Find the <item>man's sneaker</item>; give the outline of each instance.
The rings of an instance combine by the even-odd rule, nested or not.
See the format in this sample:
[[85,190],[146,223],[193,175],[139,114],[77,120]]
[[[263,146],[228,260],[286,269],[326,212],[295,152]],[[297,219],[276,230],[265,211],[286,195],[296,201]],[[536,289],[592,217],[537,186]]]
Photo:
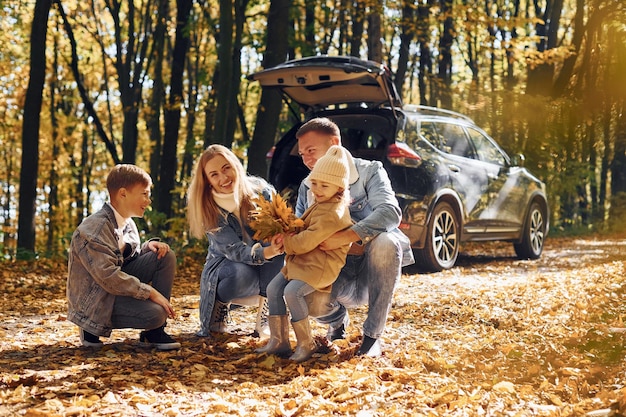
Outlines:
[[331,342],[336,340],[345,339],[347,335],[347,333],[345,329],[345,327],[342,323],[339,327],[335,328],[329,327],[327,333],[327,340]]
[[182,345],[178,342],[177,342],[172,338],[165,332],[163,327],[155,329],[146,331],[142,331],[140,334],[140,339],[139,343],[141,347],[155,348],[159,350],[170,350],[179,349]]
[[331,342],[337,340],[344,339],[347,337],[347,333],[346,329],[350,323],[349,313],[345,310],[345,315],[338,326],[335,322],[335,326],[332,324],[329,325],[327,332],[327,337],[326,335],[327,340]]
[[378,357],[382,355],[382,350],[379,338],[378,340],[367,336],[364,336],[363,340],[361,345],[356,353],[356,356],[361,356]]
[[79,330],[80,336],[80,340],[83,346],[88,347],[101,348],[103,345],[98,336],[92,334],[80,328]]

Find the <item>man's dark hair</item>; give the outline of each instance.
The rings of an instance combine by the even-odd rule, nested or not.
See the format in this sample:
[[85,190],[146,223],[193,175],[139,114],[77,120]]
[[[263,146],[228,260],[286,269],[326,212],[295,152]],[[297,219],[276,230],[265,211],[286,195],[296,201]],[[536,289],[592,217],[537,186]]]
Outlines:
[[316,132],[326,134],[333,136],[341,137],[340,131],[337,125],[328,118],[315,118],[310,120],[301,126],[298,130],[296,134],[296,138],[298,139],[305,134],[309,132]]

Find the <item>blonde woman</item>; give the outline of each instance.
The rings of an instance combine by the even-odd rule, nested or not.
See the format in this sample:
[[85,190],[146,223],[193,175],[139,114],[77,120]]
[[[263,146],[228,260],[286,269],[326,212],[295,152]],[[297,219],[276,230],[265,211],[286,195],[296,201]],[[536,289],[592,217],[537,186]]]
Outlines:
[[249,212],[255,208],[251,200],[262,194],[266,199],[270,199],[274,189],[262,179],[247,175],[241,163],[234,153],[224,146],[215,144],[208,147],[199,157],[188,192],[188,208],[187,213],[191,236],[198,238],[207,237],[209,242],[208,252],[201,277],[200,294],[200,314],[201,328],[195,335],[203,337],[209,336],[210,332],[225,332],[229,304],[251,305],[260,302],[255,331],[260,337],[268,335],[266,289],[267,285],[283,266],[284,260],[282,243],[276,239],[267,246],[252,239],[253,232],[248,226]]

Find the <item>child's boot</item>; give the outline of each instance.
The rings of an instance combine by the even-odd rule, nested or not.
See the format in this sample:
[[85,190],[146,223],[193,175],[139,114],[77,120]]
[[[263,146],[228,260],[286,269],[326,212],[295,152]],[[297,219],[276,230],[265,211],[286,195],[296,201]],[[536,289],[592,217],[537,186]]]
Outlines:
[[279,356],[289,356],[292,352],[289,340],[289,320],[287,315],[267,315],[270,332],[269,342],[265,346],[254,350],[259,353],[275,354]]
[[294,354],[288,359],[298,362],[302,362],[310,358],[317,349],[317,346],[312,336],[308,317],[296,322],[291,322],[297,339],[297,345]]

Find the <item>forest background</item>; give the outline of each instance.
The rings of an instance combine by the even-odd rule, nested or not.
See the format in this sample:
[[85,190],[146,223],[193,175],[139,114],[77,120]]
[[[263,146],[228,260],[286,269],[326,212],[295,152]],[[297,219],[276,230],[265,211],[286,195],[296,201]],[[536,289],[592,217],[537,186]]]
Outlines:
[[196,156],[209,144],[221,143],[235,150],[251,174],[266,176],[266,153],[293,121],[276,92],[262,91],[257,83],[248,81],[246,75],[293,58],[315,55],[350,55],[387,64],[405,103],[439,106],[467,114],[488,131],[510,155],[524,153],[527,166],[547,184],[553,234],[626,229],[626,2],[619,0],[345,0],[324,1],[302,0],[85,0],[0,0],[0,246],[0,254],[6,259],[64,255],[73,228],[106,200],[104,180],[110,166],[121,162],[137,164],[150,172],[154,182],[152,210],[146,214],[143,231],[170,240],[178,250],[191,245],[186,233],[185,194]]

